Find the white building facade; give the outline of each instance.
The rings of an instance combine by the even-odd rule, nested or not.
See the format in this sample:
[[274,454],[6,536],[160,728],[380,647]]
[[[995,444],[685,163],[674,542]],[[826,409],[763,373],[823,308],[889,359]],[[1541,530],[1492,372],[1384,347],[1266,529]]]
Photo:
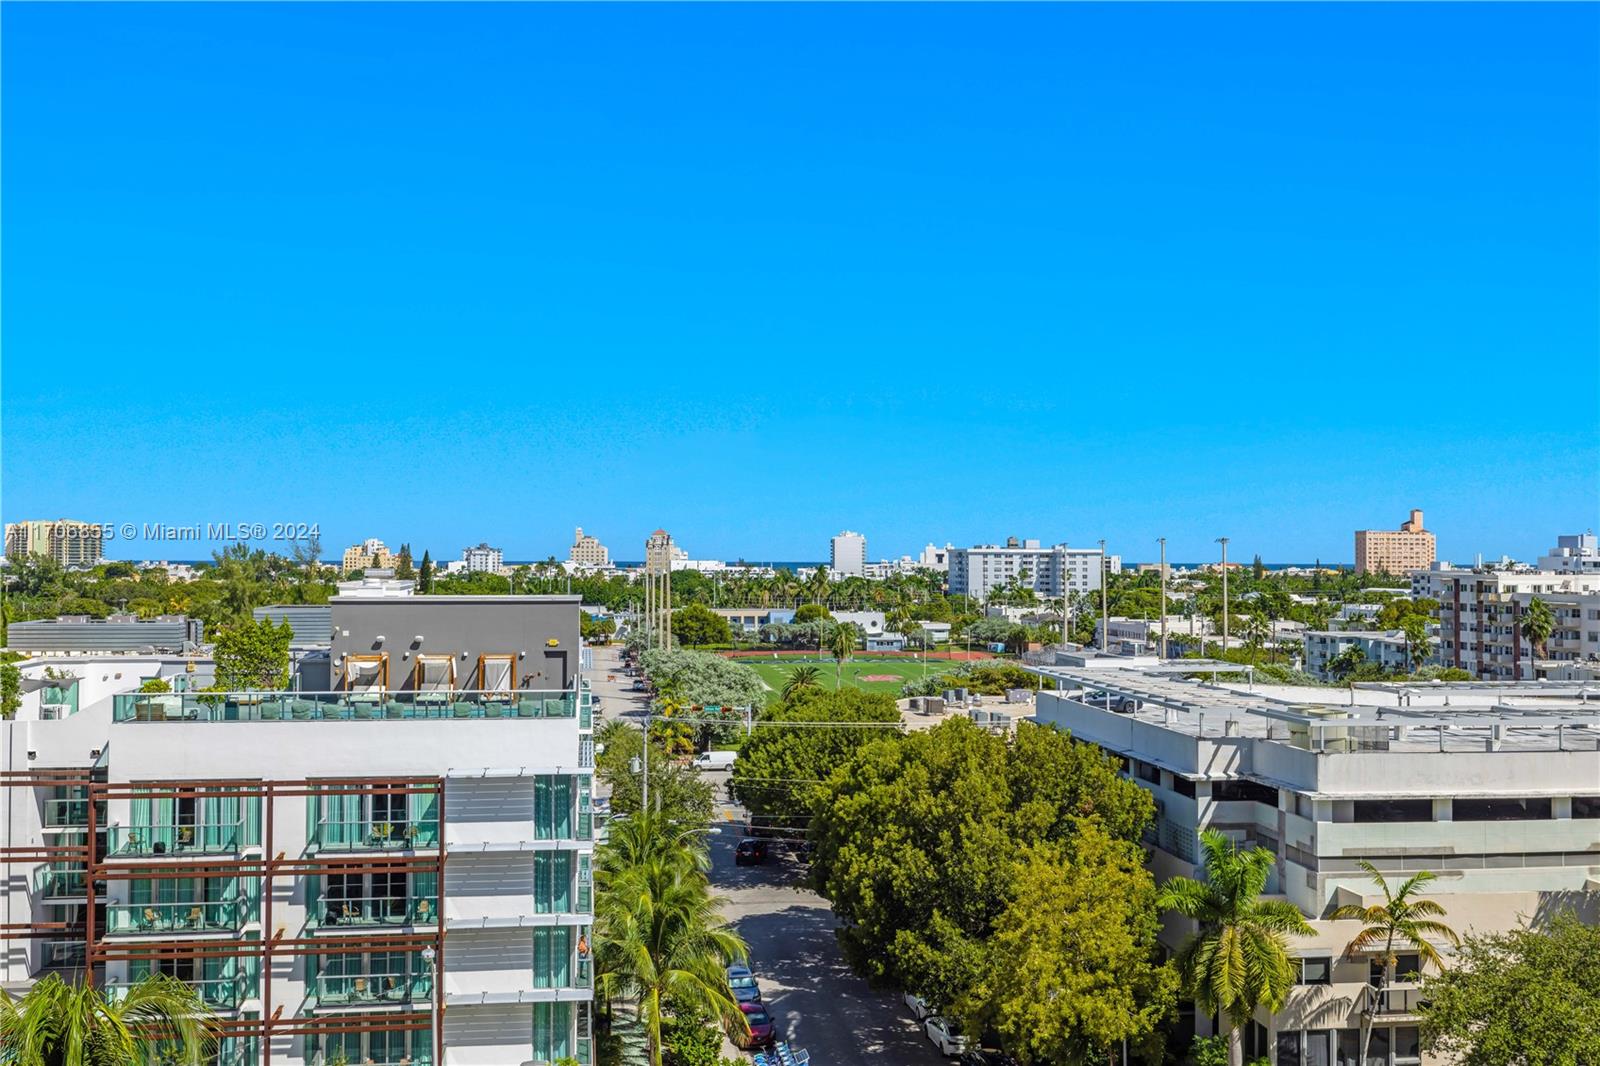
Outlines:
[[[1244,1033],[1246,1061],[1262,1056],[1282,1066],[1355,1066],[1363,1017],[1374,1031],[1368,1066],[1405,1066],[1424,1062],[1419,1037],[1417,958],[1401,956],[1397,980],[1381,998],[1372,988],[1372,954],[1346,954],[1361,922],[1325,920],[1332,907],[1384,902],[1359,861],[1370,861],[1393,882],[1423,869],[1440,875],[1425,893],[1445,906],[1445,922],[1460,933],[1499,932],[1570,908],[1590,923],[1600,919],[1600,750],[1580,685],[1477,686],[1360,685],[1330,706],[1327,690],[1281,686],[1202,686],[1130,667],[1087,669],[1070,661],[1038,671],[1061,688],[1038,693],[1036,719],[1116,756],[1128,778],[1152,794],[1158,815],[1146,834],[1151,869],[1160,882],[1173,876],[1201,877],[1199,833],[1213,828],[1239,844],[1266,848],[1277,857],[1266,892],[1296,904],[1313,928],[1313,936],[1291,939],[1299,978],[1281,1012],[1259,1013]],[[1124,714],[1070,696],[1085,687],[1140,699],[1140,710]],[[1162,936],[1176,950],[1191,931],[1174,923]],[[1448,959],[1451,946],[1435,944]]]
[[[192,658],[55,664],[78,676],[27,692],[18,720],[0,723],[7,875],[0,889],[9,932],[0,977],[15,987],[50,972],[94,980],[116,996],[146,973],[163,972],[192,984],[222,1018],[220,1062],[458,1064],[592,1062],[592,718],[581,674],[576,597],[493,597],[508,602],[484,608],[475,597],[431,597],[399,602],[334,601],[331,647],[294,692],[199,695],[207,679]],[[136,693],[142,678],[163,676],[181,690],[169,695]]]
[[462,558],[466,571],[470,573],[484,572],[489,573],[499,573],[503,567],[503,553],[501,549],[489,546],[486,542],[480,542],[479,546],[464,548]]
[[[948,553],[949,592],[983,598],[996,589],[1018,583],[1047,598],[1061,598],[1064,594],[1095,591],[1101,587],[1101,552],[1097,549],[1074,549],[1065,544],[1046,547],[1036,540],[1019,541],[1013,537],[1004,545],[981,545],[968,548],[951,548]],[[1108,555],[1104,557],[1106,573],[1121,573],[1120,556]]]
[[866,563],[866,539],[864,535],[846,529],[830,539],[830,569],[835,576],[863,576]]
[[[1438,601],[1440,629],[1434,663],[1466,670],[1483,680],[1522,680],[1537,677],[1546,664],[1574,665],[1600,660],[1600,571],[1516,571],[1461,569],[1443,563],[1412,573],[1414,595]],[[1535,597],[1551,610],[1556,625],[1542,647],[1536,647],[1522,631],[1526,613]]]

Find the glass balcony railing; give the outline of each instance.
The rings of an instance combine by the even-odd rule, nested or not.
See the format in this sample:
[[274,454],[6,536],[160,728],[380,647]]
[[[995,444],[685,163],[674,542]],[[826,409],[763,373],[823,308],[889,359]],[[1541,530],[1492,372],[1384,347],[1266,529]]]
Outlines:
[[40,717],[44,720],[53,720],[68,717],[76,713],[79,708],[79,693],[76,681],[70,683],[47,685],[40,691]]
[[237,854],[247,840],[244,820],[229,824],[170,824],[135,826],[110,825],[107,832],[108,853],[123,856]]
[[310,990],[318,1006],[347,1006],[392,1003],[408,1003],[429,999],[432,994],[432,977],[426,971],[415,974],[319,975]]
[[[86,827],[88,823],[90,801],[86,799],[51,799],[44,802],[43,825],[47,828],[76,827]],[[99,809],[102,815],[105,809],[103,803]]]
[[436,897],[426,896],[410,897],[381,897],[334,899],[323,899],[310,906],[307,921],[308,928],[323,928],[432,925],[438,922],[438,905]]
[[81,937],[76,940],[49,940],[42,943],[41,966],[45,968],[60,969],[76,969],[84,967],[86,958],[86,943]]
[[432,850],[438,848],[440,829],[438,819],[415,819],[407,822],[376,822],[369,819],[345,820],[320,820],[313,825],[307,845],[316,850]]
[[74,899],[84,897],[87,892],[87,874],[83,869],[40,869],[35,876],[36,893],[44,900],[63,899]]
[[247,908],[241,900],[220,901],[126,904],[111,904],[106,907],[106,934],[140,934],[236,932],[243,927]]
[[571,691],[518,690],[494,692],[302,692],[142,694],[128,693],[113,696],[113,721],[120,722],[227,721],[311,721],[491,719],[565,719],[577,716],[577,696]]
[[[415,1054],[400,1053],[379,1058],[376,1054],[368,1054],[360,1057],[339,1051],[324,1051],[319,1051],[310,1061],[310,1066],[373,1066],[431,1066],[432,1060],[431,1054],[425,1050],[420,1050]],[[422,1031],[422,1036],[427,1037],[426,1031]]]
[[[254,978],[244,975],[208,979],[188,980],[182,982],[195,990],[206,1005],[218,1009],[236,1010],[242,1002],[257,992],[257,983]],[[106,983],[105,989],[107,996],[113,1004],[126,997],[132,985],[117,981]]]

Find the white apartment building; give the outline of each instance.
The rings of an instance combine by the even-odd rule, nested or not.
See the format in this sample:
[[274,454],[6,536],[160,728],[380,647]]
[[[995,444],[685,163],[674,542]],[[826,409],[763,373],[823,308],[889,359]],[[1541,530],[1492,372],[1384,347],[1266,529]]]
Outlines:
[[578,568],[593,569],[604,569],[610,567],[609,550],[594,537],[585,535],[581,527],[576,527],[573,545],[569,549],[569,563]]
[[[6,829],[0,899],[6,931],[0,978],[13,989],[49,972],[89,977],[116,996],[145,973],[164,972],[191,983],[222,1018],[219,1063],[461,1064],[592,1062],[592,742],[590,698],[579,674],[578,597],[334,598],[328,644],[298,663],[297,689],[278,693],[198,693],[211,679],[207,661],[161,657],[30,662],[20,716],[0,724],[0,818]],[[169,695],[137,693],[141,680],[159,675],[179,690]],[[46,664],[75,676],[46,680]]]
[[1592,531],[1583,534],[1559,536],[1557,545],[1547,554],[1538,559],[1537,568],[1542,571],[1589,573],[1600,573],[1600,540]]
[[949,554],[953,549],[953,545],[948,543],[942,548],[937,547],[931,542],[924,547],[918,558],[918,566],[947,573],[949,566]]
[[[993,591],[1016,581],[1044,598],[1059,598],[1065,593],[1094,591],[1101,587],[1100,566],[1102,557],[1099,549],[1073,549],[1064,543],[1044,548],[1037,539],[1021,541],[1011,536],[1004,545],[980,545],[969,548],[951,548],[948,553],[949,592],[985,598]],[[1106,572],[1121,573],[1120,556],[1104,556]]]
[[486,542],[480,542],[479,546],[464,548],[462,558],[468,573],[484,572],[489,573],[499,573],[503,568],[503,554],[501,549],[489,546]]
[[[1403,978],[1380,998],[1373,989],[1371,957],[1347,957],[1346,948],[1362,923],[1323,919],[1337,905],[1382,903],[1382,896],[1358,862],[1368,859],[1393,881],[1425,869],[1440,875],[1425,893],[1447,908],[1444,921],[1460,933],[1502,931],[1524,922],[1540,924],[1565,907],[1591,922],[1600,920],[1600,748],[1595,702],[1577,684],[1358,685],[1350,692],[1287,686],[1208,685],[1163,674],[1155,660],[1121,661],[1062,656],[1060,666],[1034,668],[1059,689],[1038,694],[1036,722],[1064,729],[1118,758],[1128,778],[1151,793],[1158,814],[1145,839],[1158,882],[1174,876],[1204,877],[1197,863],[1201,830],[1217,829],[1239,844],[1264,847],[1278,856],[1267,892],[1296,904],[1315,931],[1309,938],[1292,938],[1300,978],[1281,1013],[1259,1015],[1245,1033],[1246,1060],[1268,1055],[1278,1066],[1355,1066],[1362,1019],[1369,1017],[1374,1033],[1368,1066],[1421,1064],[1417,981]],[[1071,697],[1086,688],[1141,700],[1140,710],[1121,713]],[[1179,948],[1191,931],[1174,922],[1162,934],[1169,948]],[[1418,960],[1401,956],[1399,974],[1417,972]]]
[[[1442,562],[1427,570],[1412,571],[1413,595],[1438,600],[1440,629],[1434,662],[1466,670],[1485,680],[1518,680],[1535,678],[1543,664],[1576,664],[1600,659],[1600,571],[1558,572],[1459,569]],[[1542,601],[1555,617],[1555,626],[1543,649],[1536,649],[1521,631],[1525,612],[1534,597]]]
[[1373,663],[1385,670],[1409,672],[1411,667],[1406,636],[1403,630],[1333,630],[1323,631],[1309,630],[1304,633],[1305,671],[1322,681],[1334,680],[1329,668],[1330,662],[1354,647],[1359,649],[1367,662]]
[[32,555],[47,556],[63,567],[92,567],[102,560],[105,527],[99,524],[66,519],[51,520],[31,520],[7,524],[4,531],[6,556],[16,558]]
[[866,560],[866,539],[864,535],[846,529],[830,539],[830,569],[835,576],[863,576]]

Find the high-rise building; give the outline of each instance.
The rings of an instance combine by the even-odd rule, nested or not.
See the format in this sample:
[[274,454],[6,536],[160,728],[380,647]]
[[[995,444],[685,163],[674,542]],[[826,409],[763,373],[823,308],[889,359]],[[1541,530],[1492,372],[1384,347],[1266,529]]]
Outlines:
[[[7,833],[0,859],[0,905],[7,916],[0,979],[11,988],[50,973],[95,981],[114,999],[147,973],[160,972],[190,983],[219,1016],[219,1063],[462,1064],[592,1062],[593,909],[592,709],[581,670],[578,597],[428,597],[399,600],[333,598],[321,648],[305,650],[286,691],[214,692],[212,661],[144,654],[110,667],[58,658],[29,662],[18,720],[0,722],[0,821]],[[179,690],[169,694],[139,693],[140,681],[155,675]]]
[[610,566],[608,549],[593,536],[586,536],[581,527],[576,527],[574,543],[569,550],[569,562],[575,566],[586,568],[605,568]]
[[[1245,1059],[1301,1064],[1356,1063],[1362,1041],[1370,1036],[1368,1063],[1433,1065],[1447,1060],[1423,1055],[1419,1044],[1422,997],[1418,976],[1436,971],[1412,949],[1397,947],[1393,982],[1379,992],[1371,978],[1384,963],[1384,943],[1349,949],[1363,922],[1327,917],[1338,905],[1381,906],[1386,901],[1363,863],[1375,865],[1392,886],[1421,870],[1439,873],[1423,894],[1442,904],[1448,925],[1463,936],[1542,926],[1569,906],[1593,918],[1597,901],[1595,841],[1600,840],[1600,759],[1590,702],[1581,683],[1364,685],[1331,702],[1325,689],[1243,682],[1201,686],[1148,669],[1065,654],[1045,674],[1034,719],[1115,756],[1127,780],[1150,793],[1156,814],[1144,835],[1146,862],[1156,879],[1205,876],[1201,834],[1212,829],[1239,847],[1262,847],[1273,856],[1264,892],[1297,906],[1312,932],[1293,940],[1294,980],[1280,1009],[1260,1010],[1240,1027]],[[1195,927],[1174,919],[1160,934],[1168,950],[1179,950]],[[1202,1009],[1193,1020],[1203,1035],[1213,1024]],[[1430,936],[1448,966],[1453,946]]]
[[1556,547],[1538,561],[1537,568],[1542,571],[1580,573],[1600,573],[1600,541],[1592,531],[1581,534],[1559,536]]
[[97,524],[65,519],[51,520],[29,520],[5,525],[5,555],[15,558],[31,555],[46,556],[64,567],[84,567],[96,565],[103,557],[103,527]]
[[348,547],[343,552],[341,563],[341,574],[347,574],[354,570],[383,569],[393,568],[397,562],[397,557],[386,546],[382,540],[375,538],[368,538],[361,544]]
[[468,573],[482,572],[497,573],[503,568],[503,554],[501,549],[489,546],[486,542],[480,542],[479,546],[464,548],[462,558]]
[[834,574],[844,576],[862,576],[866,562],[866,539],[864,535],[846,530],[834,536],[830,542],[830,569]]
[[[1032,589],[1037,595],[1047,598],[1060,598],[1066,593],[1095,591],[1101,587],[1101,551],[1093,548],[1072,548],[1065,544],[1042,546],[1039,540],[1009,537],[1005,545],[980,545],[969,548],[953,548],[948,551],[949,590],[953,594],[986,597],[995,589],[1015,584]],[[1121,573],[1120,556],[1108,555],[1103,558],[1107,573]]]
[[658,529],[646,540],[643,573],[645,592],[644,628],[650,645],[665,650],[671,647],[671,580],[678,552],[673,544],[671,536],[663,529]]
[[1398,530],[1360,530],[1355,532],[1356,571],[1361,574],[1386,573],[1396,575],[1403,575],[1414,569],[1426,569],[1436,561],[1436,544],[1434,534],[1423,527],[1423,511],[1414,508]]

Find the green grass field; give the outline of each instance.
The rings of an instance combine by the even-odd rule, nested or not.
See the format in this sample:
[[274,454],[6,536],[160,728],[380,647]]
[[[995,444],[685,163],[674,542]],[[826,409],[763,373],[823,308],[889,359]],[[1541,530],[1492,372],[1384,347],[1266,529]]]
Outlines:
[[[839,676],[843,685],[898,696],[904,683],[924,676],[924,663],[913,659],[875,659],[853,658],[845,663]],[[800,665],[820,666],[821,672],[819,680],[825,688],[834,688],[836,663],[832,658],[826,658],[819,664],[815,657],[802,659],[785,658],[781,660],[749,658],[742,658],[737,661],[752,667],[774,693],[781,690],[790,673]],[[927,676],[934,676],[954,665],[947,661],[930,659],[926,666]],[[862,680],[863,677],[884,677],[892,675],[893,680]]]

